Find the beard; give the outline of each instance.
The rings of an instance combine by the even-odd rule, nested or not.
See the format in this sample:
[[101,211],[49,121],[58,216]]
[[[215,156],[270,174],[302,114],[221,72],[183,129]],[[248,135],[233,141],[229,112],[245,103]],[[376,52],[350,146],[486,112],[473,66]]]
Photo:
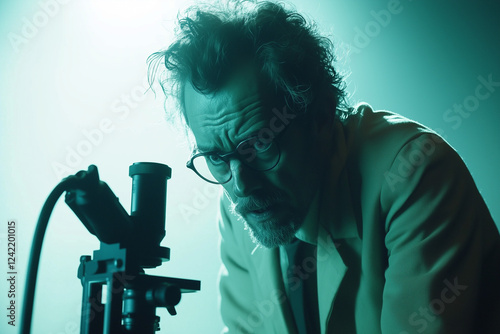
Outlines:
[[294,239],[296,233],[302,224],[295,221],[273,223],[275,222],[259,224],[251,224],[247,221],[241,218],[243,220],[245,227],[249,232],[250,237],[253,242],[258,245],[267,248],[273,248],[288,244]]
[[[253,242],[258,245],[267,248],[273,248],[288,244],[294,239],[296,233],[303,224],[305,217],[305,213],[303,213],[289,204],[283,194],[277,192],[260,196],[253,195],[250,197],[241,199],[238,203],[232,203],[231,208],[232,213],[238,216],[238,220],[244,224]],[[263,213],[259,213],[262,208]]]

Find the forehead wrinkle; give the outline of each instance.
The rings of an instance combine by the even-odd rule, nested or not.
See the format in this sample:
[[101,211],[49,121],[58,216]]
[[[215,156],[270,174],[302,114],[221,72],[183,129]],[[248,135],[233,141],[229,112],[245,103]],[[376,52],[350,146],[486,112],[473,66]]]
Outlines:
[[270,105],[268,93],[263,88],[257,74],[253,68],[249,67],[237,73],[219,91],[209,94],[203,94],[190,87],[185,90],[190,93],[188,102],[193,112],[190,114],[192,120],[191,124],[198,133],[198,149],[205,151],[217,151],[228,152],[233,150],[242,141],[255,134],[263,128],[268,127],[271,115]]
[[234,136],[234,128],[231,123],[232,117],[224,113],[219,112],[207,113],[203,115],[200,115],[202,126],[200,130],[211,138],[211,143],[199,143],[198,148],[203,151],[231,150],[233,145],[233,144],[230,138]]
[[205,132],[213,132],[215,129],[218,132],[223,132],[228,140],[231,138],[235,139],[248,137],[248,131],[255,127],[262,118],[266,116],[263,111],[264,107],[258,93],[243,99],[237,100],[237,96],[233,98],[225,96],[222,102],[216,103],[219,105],[212,105],[213,113],[206,113],[202,115]]
[[261,96],[258,92],[256,92],[248,96],[235,96],[232,100],[230,105],[234,106],[233,107],[232,114],[236,114],[235,119],[235,123],[234,125],[239,131],[234,130],[239,133],[239,137],[244,137],[250,135],[246,132],[251,128],[252,128],[257,124],[260,119],[266,116],[264,112],[264,102]]
[[220,122],[221,118],[216,120],[204,125],[202,131],[206,134],[211,135],[212,142],[207,145],[202,145],[205,143],[201,143],[198,146],[200,150],[205,151],[219,151],[217,150],[228,151],[232,150],[237,146],[237,141],[233,140],[235,138],[235,134],[236,130],[229,122]]

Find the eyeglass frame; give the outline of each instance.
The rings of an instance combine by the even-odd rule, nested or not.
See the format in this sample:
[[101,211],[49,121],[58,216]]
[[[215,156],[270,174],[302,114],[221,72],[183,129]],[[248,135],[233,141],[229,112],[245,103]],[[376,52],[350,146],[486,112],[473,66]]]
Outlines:
[[277,156],[276,161],[271,167],[263,169],[259,169],[252,166],[247,162],[241,159],[240,147],[244,144],[252,140],[259,139],[261,136],[252,136],[240,142],[233,151],[224,154],[220,154],[215,151],[205,152],[201,152],[196,154],[192,156],[188,162],[186,163],[186,167],[192,170],[201,178],[207,182],[220,185],[225,184],[231,180],[234,175],[229,167],[230,176],[227,181],[223,182],[215,182],[208,179],[198,172],[193,163],[194,159],[211,155],[216,155],[219,157],[228,165],[231,158],[236,157],[242,163],[246,166],[254,170],[259,171],[268,171],[276,167],[281,159],[281,150],[277,140],[280,135],[285,132],[286,127],[284,130],[272,139],[269,143],[271,145],[276,145],[277,152]]
[[[231,157],[235,156],[239,160],[246,166],[253,169],[253,170],[265,172],[274,169],[279,163],[281,159],[281,150],[279,145],[277,141],[286,131],[289,127],[293,121],[286,125],[283,130],[278,133],[269,143],[276,145],[278,152],[278,156],[275,163],[272,167],[264,169],[257,169],[253,167],[244,161],[239,158],[240,154],[238,151],[241,145],[251,140],[262,138],[259,135],[253,136],[243,140],[239,143],[233,151],[220,155],[217,151],[201,152],[194,155],[186,162],[186,167],[192,170],[201,178],[205,181],[214,184],[220,185],[228,183],[234,176],[230,168],[229,171],[231,175],[228,180],[224,182],[215,182],[208,179],[203,176],[198,172],[193,163],[194,159],[201,156],[216,155],[220,157],[228,166]],[[301,116],[307,113],[303,112],[296,115],[297,116]]]

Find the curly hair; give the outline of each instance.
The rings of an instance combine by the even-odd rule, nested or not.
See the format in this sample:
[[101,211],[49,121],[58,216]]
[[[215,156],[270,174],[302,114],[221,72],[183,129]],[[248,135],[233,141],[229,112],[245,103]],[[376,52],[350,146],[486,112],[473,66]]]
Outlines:
[[160,81],[164,94],[175,96],[185,121],[185,112],[183,104],[183,87],[189,81],[197,91],[203,94],[215,93],[222,88],[225,82],[234,70],[245,61],[251,61],[256,64],[275,92],[284,98],[286,105],[294,110],[306,110],[315,102],[323,103],[328,96],[329,101],[335,101],[335,115],[342,119],[348,117],[349,111],[346,101],[345,85],[342,77],[334,68],[335,55],[332,42],[318,33],[315,25],[293,10],[286,9],[284,4],[267,1],[231,0],[224,5],[197,5],[189,8],[184,17],[179,18],[175,41],[165,50],[154,53],[148,59],[151,85],[159,66],[163,63],[166,68]]

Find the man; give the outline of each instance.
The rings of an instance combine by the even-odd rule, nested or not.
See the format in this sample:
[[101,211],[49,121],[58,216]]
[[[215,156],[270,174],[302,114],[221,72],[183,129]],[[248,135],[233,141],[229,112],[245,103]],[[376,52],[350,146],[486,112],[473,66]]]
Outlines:
[[272,2],[242,2],[226,7],[192,8],[180,22],[177,39],[167,50],[154,54],[151,59],[153,67],[160,59],[169,71],[164,84],[171,83],[185,123],[194,136],[196,147],[187,165],[206,181],[224,186],[220,214],[222,270],[220,280],[222,317],[229,333],[500,333],[500,240],[499,233],[466,167],[455,151],[430,129],[390,112],[373,110],[365,103],[349,109],[346,105],[342,79],[331,64],[334,59],[331,43],[322,37],[298,14]]

